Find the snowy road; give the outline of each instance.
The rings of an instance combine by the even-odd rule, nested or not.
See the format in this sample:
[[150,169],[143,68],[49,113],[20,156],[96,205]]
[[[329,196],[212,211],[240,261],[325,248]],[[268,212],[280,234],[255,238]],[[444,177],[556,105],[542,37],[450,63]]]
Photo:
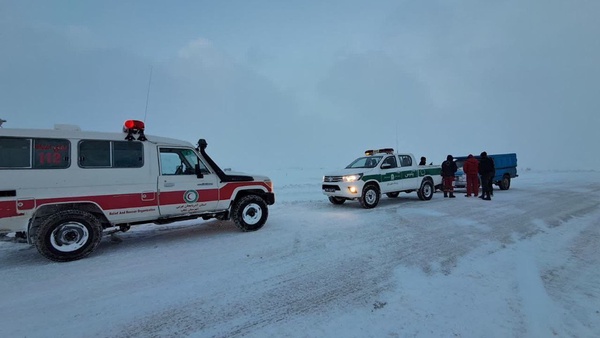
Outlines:
[[42,258],[35,249],[23,244],[0,242],[0,287],[3,292],[0,308],[0,337],[156,337],[160,336],[239,337],[291,336],[296,337],[403,337],[408,336],[431,337],[538,337],[551,335],[585,337],[600,336],[600,172],[557,173],[553,172],[524,172],[507,191],[496,191],[492,201],[469,198],[444,199],[438,192],[431,201],[420,201],[413,192],[394,199],[383,197],[377,209],[363,210],[356,201],[334,207],[320,192],[320,173],[299,172],[294,174],[273,173],[277,198],[265,227],[254,233],[241,233],[230,222],[208,221],[188,221],[167,226],[141,225],[120,236],[124,242],[114,243],[105,238],[99,249],[86,259],[68,263],[55,263]]

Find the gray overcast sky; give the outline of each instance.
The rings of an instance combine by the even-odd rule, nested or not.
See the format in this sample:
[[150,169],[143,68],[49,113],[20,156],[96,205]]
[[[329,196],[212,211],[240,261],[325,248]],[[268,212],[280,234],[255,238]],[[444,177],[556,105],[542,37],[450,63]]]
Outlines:
[[[521,169],[599,169],[598,132],[600,125],[600,0],[422,1],[309,1],[151,1],[52,1],[0,0],[0,118],[7,119],[6,128],[51,128],[58,123],[78,124],[83,130],[120,131],[125,119],[146,119],[147,133],[183,139],[195,143],[199,137],[208,140],[209,151],[222,166],[242,170],[260,171],[264,166],[341,168],[368,148],[393,147],[439,163],[449,154],[517,152]],[[151,68],[152,80],[146,115],[146,96]]]

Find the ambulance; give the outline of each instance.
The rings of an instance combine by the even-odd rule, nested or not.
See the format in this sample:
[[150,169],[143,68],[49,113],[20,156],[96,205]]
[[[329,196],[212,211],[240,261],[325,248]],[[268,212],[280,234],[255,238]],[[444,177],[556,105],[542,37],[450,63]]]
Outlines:
[[78,126],[56,125],[54,129],[22,129],[0,128],[0,234],[14,234],[35,246],[41,255],[53,261],[72,261],[86,257],[96,249],[105,234],[129,230],[131,226],[146,223],[161,224],[199,218],[206,219],[232,220],[241,231],[256,231],[264,225],[268,217],[268,206],[275,203],[272,181],[267,177],[223,171],[206,152],[207,142],[201,138],[196,146],[182,140],[146,135],[144,122],[135,120],[129,120],[124,123],[123,132],[98,132],[82,131]]

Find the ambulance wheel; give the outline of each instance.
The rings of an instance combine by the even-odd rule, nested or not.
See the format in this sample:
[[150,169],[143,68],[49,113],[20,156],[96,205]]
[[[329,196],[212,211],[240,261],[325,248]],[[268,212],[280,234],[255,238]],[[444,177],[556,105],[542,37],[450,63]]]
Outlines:
[[345,203],[346,200],[347,199],[338,197],[331,196],[328,198],[331,203],[335,205],[340,205]]
[[379,189],[376,185],[372,184],[367,184],[363,189],[362,196],[358,199],[362,207],[368,209],[376,207],[379,201],[380,197],[380,193]]
[[238,228],[245,232],[259,230],[265,223],[268,216],[268,208],[266,203],[260,196],[254,195],[248,195],[238,199],[234,204],[232,208],[231,217]]
[[428,180],[426,180],[422,182],[421,186],[418,191],[418,197],[422,200],[429,200],[432,198],[434,191],[434,186],[432,182]]
[[392,198],[397,198],[399,196],[399,192],[389,192],[391,193],[386,193],[387,197]]
[[500,190],[508,190],[510,187],[511,180],[509,175],[504,175],[501,181],[500,182],[499,186]]
[[45,257],[51,260],[62,262],[77,260],[85,257],[91,253],[99,244],[102,238],[102,226],[99,220],[95,216],[88,212],[79,210],[63,210],[49,216],[40,224],[37,234],[35,244],[38,251]]

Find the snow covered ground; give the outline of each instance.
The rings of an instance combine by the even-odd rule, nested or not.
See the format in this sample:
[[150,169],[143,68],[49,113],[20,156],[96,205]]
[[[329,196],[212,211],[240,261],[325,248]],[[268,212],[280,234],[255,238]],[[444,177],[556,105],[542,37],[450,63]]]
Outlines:
[[230,221],[190,221],[167,225],[140,225],[119,236],[124,240],[118,244],[105,238],[99,248],[86,259],[60,264],[45,259],[25,243],[0,242],[0,337],[453,337],[600,337],[600,173],[595,171],[561,172],[521,171],[508,191],[496,190],[492,201],[469,198],[444,199],[438,192],[431,201],[420,201],[413,192],[394,199],[383,197],[377,209],[363,210],[356,201],[335,207],[320,192],[321,177],[328,169],[291,169],[266,172],[274,179],[277,200],[263,229],[252,233],[241,233]]

